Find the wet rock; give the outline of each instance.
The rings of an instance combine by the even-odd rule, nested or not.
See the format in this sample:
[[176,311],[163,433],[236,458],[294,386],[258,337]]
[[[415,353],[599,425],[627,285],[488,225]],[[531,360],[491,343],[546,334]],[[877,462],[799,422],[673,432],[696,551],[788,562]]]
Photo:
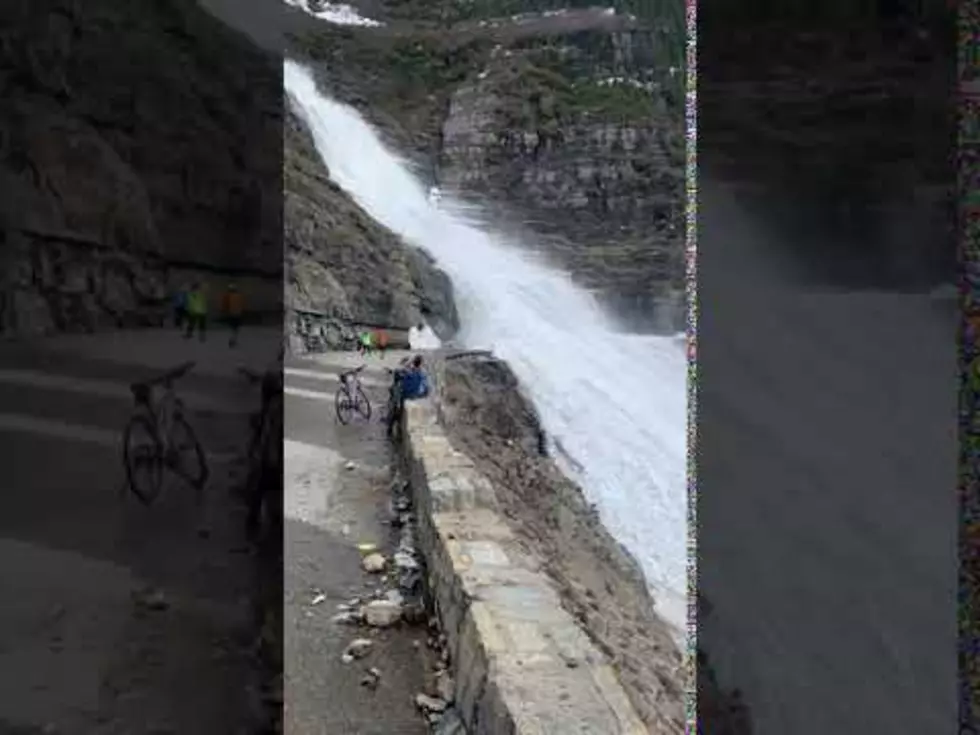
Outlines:
[[346,663],[362,658],[370,651],[373,646],[373,641],[365,638],[360,638],[352,641],[346,648],[342,656],[342,660]]
[[402,613],[402,606],[390,600],[385,599],[371,601],[363,607],[363,614],[365,622],[369,625],[375,627],[388,627],[395,624],[401,619]]
[[453,702],[455,695],[455,683],[452,677],[447,671],[444,670],[439,672],[436,676],[435,686],[438,697],[448,703]]
[[361,685],[372,690],[376,689],[380,683],[381,673],[377,668],[373,667],[372,666],[360,680]]
[[400,551],[395,553],[393,560],[396,567],[400,570],[415,570],[419,568],[419,565],[413,555],[404,551]]
[[450,708],[445,711],[433,731],[433,735],[466,735],[466,730],[461,718],[455,709]]
[[359,611],[343,611],[332,616],[331,621],[332,623],[346,625],[356,625],[361,623],[363,619]]
[[405,621],[410,624],[415,625],[421,624],[425,621],[426,611],[424,605],[419,601],[413,601],[404,605],[402,612],[402,616]]
[[445,701],[437,697],[430,696],[423,693],[418,693],[415,698],[415,704],[419,710],[426,714],[437,713],[441,713],[445,711],[448,705]]
[[383,572],[387,564],[387,560],[384,555],[376,552],[364,557],[362,561],[362,568],[369,573],[375,574]]
[[398,606],[400,609],[404,607],[405,601],[403,595],[397,590],[389,590],[384,594],[384,599]]
[[420,569],[407,570],[400,575],[399,582],[399,587],[406,595],[413,596],[421,592],[422,580],[422,575]]

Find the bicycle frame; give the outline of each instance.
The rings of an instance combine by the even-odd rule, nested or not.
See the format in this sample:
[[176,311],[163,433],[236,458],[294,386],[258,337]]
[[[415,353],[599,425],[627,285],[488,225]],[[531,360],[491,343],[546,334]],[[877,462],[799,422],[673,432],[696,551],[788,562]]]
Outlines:
[[151,391],[143,405],[143,409],[147,412],[156,431],[158,440],[163,445],[164,453],[169,453],[172,448],[172,431],[176,419],[180,414],[181,403],[174,390],[173,385],[164,385],[163,394],[154,404]]
[[343,389],[352,402],[356,400],[356,392],[358,388],[364,389],[357,373],[352,373],[345,376],[341,381]]

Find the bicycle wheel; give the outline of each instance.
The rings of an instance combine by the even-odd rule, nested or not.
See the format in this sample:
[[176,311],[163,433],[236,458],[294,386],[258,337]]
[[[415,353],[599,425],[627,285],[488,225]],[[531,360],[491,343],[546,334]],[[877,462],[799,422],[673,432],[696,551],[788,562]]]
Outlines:
[[171,453],[169,464],[172,470],[197,490],[202,489],[208,477],[208,470],[206,458],[203,448],[187,421],[181,416],[176,416],[171,431]]
[[124,461],[128,486],[135,496],[145,505],[150,505],[158,496],[162,488],[163,461],[162,450],[154,424],[146,416],[135,416],[125,428],[123,442]]
[[354,406],[358,413],[362,415],[365,420],[369,420],[371,416],[371,405],[369,400],[360,386],[359,385],[355,393]]
[[341,424],[347,424],[351,417],[354,408],[349,391],[344,387],[340,387],[335,394],[335,406],[337,418]]

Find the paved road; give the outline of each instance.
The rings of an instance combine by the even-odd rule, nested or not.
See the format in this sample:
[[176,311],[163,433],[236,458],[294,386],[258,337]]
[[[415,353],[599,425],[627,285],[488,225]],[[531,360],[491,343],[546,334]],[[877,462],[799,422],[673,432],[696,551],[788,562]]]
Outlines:
[[[242,698],[254,684],[251,663],[243,649],[249,629],[250,563],[241,539],[241,521],[227,493],[242,446],[243,410],[253,399],[233,370],[238,363],[261,365],[278,345],[267,343],[273,332],[246,334],[243,349],[230,351],[225,341],[187,342],[169,331],[61,338],[0,346],[0,440],[4,466],[3,509],[0,513],[0,585],[4,590],[0,621],[0,729],[52,727],[62,733],[234,732],[251,719]],[[147,511],[122,490],[121,432],[130,412],[129,382],[186,359],[198,359],[201,368],[181,382],[179,391],[191,411],[191,420],[209,454],[213,471],[203,518],[183,486],[168,487],[159,505]],[[133,600],[146,586],[162,592],[167,609],[150,612]]]
[[[285,503],[287,518],[285,545],[285,731],[294,735],[421,735],[428,731],[413,706],[413,696],[424,688],[429,663],[425,629],[405,627],[386,631],[360,630],[330,622],[338,605],[375,589],[378,583],[361,570],[358,543],[373,543],[390,552],[394,538],[385,524],[390,494],[390,450],[377,414],[387,395],[381,359],[369,358],[364,384],[376,411],[372,421],[340,426],[335,420],[333,399],[339,370],[359,363],[353,354],[327,354],[314,359],[288,360],[286,370],[285,425]],[[352,639],[366,635],[376,641],[369,657],[353,664],[341,663],[342,653]],[[359,684],[365,670],[374,665],[382,671],[381,685],[374,692]],[[393,365],[402,354],[395,352],[384,363]]]
[[956,678],[954,593],[956,588],[956,306],[926,295],[832,289],[833,283],[791,282],[781,264],[792,257],[778,237],[749,218],[727,192],[704,180],[701,186],[699,369],[699,586],[715,607],[700,632],[725,684],[742,687],[755,716],[757,733],[922,735],[954,730]]

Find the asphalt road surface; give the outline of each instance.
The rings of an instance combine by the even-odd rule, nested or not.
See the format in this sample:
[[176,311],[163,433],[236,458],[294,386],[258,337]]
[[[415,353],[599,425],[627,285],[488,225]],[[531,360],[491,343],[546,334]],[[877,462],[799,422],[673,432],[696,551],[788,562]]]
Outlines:
[[[402,353],[392,352],[384,359],[369,356],[363,382],[374,409],[370,422],[356,418],[345,427],[335,419],[334,400],[340,370],[365,362],[352,353],[333,353],[306,359],[289,359],[285,372],[285,506],[286,512],[284,590],[285,664],[285,731],[294,735],[423,735],[428,729],[412,702],[416,694],[424,690],[431,664],[425,627],[405,626],[382,630],[353,627],[331,622],[339,605],[378,589],[379,579],[362,571],[359,544],[374,544],[390,555],[396,540],[388,526],[391,473],[391,452],[380,418],[387,392],[384,365],[395,365]],[[365,659],[345,664],[341,658],[349,642],[362,636],[374,640],[374,646]],[[381,671],[380,685],[374,691],[360,684],[366,670],[373,666]]]
[[[251,563],[243,539],[241,515],[228,490],[240,471],[245,408],[254,400],[234,370],[239,363],[259,367],[269,351],[257,334],[245,334],[242,350],[229,350],[226,341],[188,342],[172,331],[154,331],[52,339],[0,346],[0,440],[4,473],[0,534],[0,585],[4,591],[0,621],[0,730],[64,733],[234,733],[255,722],[248,694],[258,686],[250,654]],[[131,410],[129,383],[187,359],[198,360],[198,369],[179,383],[178,393],[187,403],[190,420],[208,454],[212,472],[203,509],[199,509],[185,485],[170,483],[157,505],[147,510],[125,492],[120,437]]]
[[[759,735],[808,735],[878,733],[921,735],[953,731],[956,716],[957,458],[956,303],[892,281],[855,291],[824,277],[807,282],[800,269],[784,269],[796,257],[785,237],[750,217],[727,188],[702,178],[699,212],[699,435],[698,504],[699,589],[712,602],[712,612],[702,619],[699,635],[725,686],[742,688]],[[825,272],[846,273],[847,262]]]

